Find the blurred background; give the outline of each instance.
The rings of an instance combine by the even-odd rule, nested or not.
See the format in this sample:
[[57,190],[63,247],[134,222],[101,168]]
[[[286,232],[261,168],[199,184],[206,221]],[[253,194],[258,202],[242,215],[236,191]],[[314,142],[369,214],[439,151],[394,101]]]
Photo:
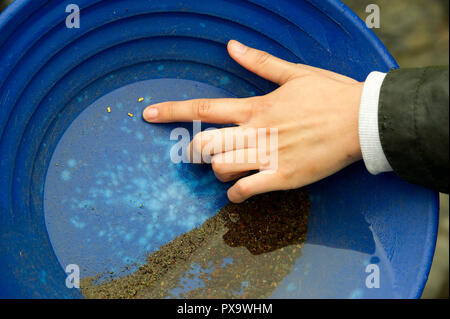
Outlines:
[[[365,21],[369,13],[364,12],[368,4],[377,4],[380,8],[381,24],[379,29],[374,29],[374,31],[390,51],[401,67],[417,67],[431,65],[449,65],[449,0],[345,0],[343,1]],[[440,194],[440,218],[438,238],[434,259],[428,282],[421,298],[449,298],[449,195]],[[6,8],[13,0],[0,0],[0,12]]]
[[0,11],[2,11],[12,2],[14,1],[10,0],[0,0]]
[[[380,7],[380,28],[373,30],[389,50],[401,67],[417,67],[433,65],[449,65],[449,0],[343,0],[364,22],[369,14],[365,12],[367,5],[376,4]],[[426,287],[421,298],[449,298],[449,196],[445,194],[440,194],[440,218],[437,244],[432,267]]]

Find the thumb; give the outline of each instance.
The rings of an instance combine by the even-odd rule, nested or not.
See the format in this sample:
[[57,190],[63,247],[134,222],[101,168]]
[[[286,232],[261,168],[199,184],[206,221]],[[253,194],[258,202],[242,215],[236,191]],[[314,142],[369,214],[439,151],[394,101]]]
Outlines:
[[230,56],[239,64],[250,71],[272,82],[282,85],[298,73],[298,69],[297,65],[275,57],[266,52],[248,47],[235,40],[229,40],[227,48]]

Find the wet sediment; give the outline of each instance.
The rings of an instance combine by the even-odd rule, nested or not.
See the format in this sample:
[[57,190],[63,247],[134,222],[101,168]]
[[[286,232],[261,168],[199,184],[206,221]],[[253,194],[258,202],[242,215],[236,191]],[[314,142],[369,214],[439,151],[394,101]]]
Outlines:
[[214,216],[205,221],[201,226],[177,237],[146,257],[146,263],[131,275],[98,283],[99,276],[84,278],[81,283],[81,291],[86,298],[264,298],[270,296],[285,276],[291,272],[295,262],[301,255],[301,247],[305,243],[310,206],[308,193],[303,189],[283,192],[276,192],[256,196],[241,204],[227,204]]

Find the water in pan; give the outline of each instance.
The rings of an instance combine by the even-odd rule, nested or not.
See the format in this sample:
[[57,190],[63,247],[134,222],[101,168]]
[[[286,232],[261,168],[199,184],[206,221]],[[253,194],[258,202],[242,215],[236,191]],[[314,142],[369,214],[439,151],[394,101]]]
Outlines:
[[[185,81],[190,90],[180,90],[180,80],[151,80],[124,87],[97,100],[78,116],[62,137],[53,155],[46,178],[45,191],[45,209],[47,226],[56,252],[66,263],[80,264],[83,275],[87,276],[109,270],[119,273],[127,265],[144,261],[144,253],[150,251],[178,235],[200,225],[226,203],[226,186],[217,182],[209,167],[173,163],[170,159],[170,149],[177,141],[170,141],[170,132],[175,127],[192,128],[192,124],[160,125],[150,125],[144,122],[141,115],[145,105],[161,102],[167,91],[173,92],[171,97],[179,100],[201,96],[206,90],[200,83]],[[226,92],[207,86],[211,96],[226,96]],[[176,214],[183,210],[183,219]],[[138,101],[140,97],[144,97],[143,102]]]
[[[146,254],[150,254],[179,235],[190,231],[212,217],[227,203],[226,190],[229,185],[218,182],[208,166],[184,164],[175,164],[170,161],[170,149],[177,141],[170,141],[170,131],[179,126],[192,130],[192,124],[151,125],[142,121],[141,112],[146,105],[163,101],[210,97],[231,97],[228,92],[199,82],[175,79],[161,79],[138,82],[118,89],[100,98],[79,115],[66,131],[56,147],[47,173],[44,197],[44,207],[47,227],[54,250],[62,266],[73,264],[79,265],[84,278],[100,274],[106,279],[111,272],[116,277],[132,273],[145,262]],[[369,225],[363,217],[341,213],[338,217],[329,212],[330,206],[339,211],[346,211],[338,193],[325,198],[325,188],[319,184],[310,188],[312,208],[308,239],[290,272],[281,281],[271,297],[395,297],[389,265],[377,244]],[[352,234],[351,241],[347,240],[345,228],[325,235],[322,231],[327,223],[346,223],[345,218],[351,218],[352,231],[361,233],[359,243]],[[380,289],[368,289],[365,284],[367,264],[376,263],[382,272]]]

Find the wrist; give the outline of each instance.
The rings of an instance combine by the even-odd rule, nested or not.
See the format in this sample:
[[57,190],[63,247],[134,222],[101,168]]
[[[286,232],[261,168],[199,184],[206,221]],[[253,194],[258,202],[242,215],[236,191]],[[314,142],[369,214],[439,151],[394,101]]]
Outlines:
[[358,82],[351,85],[349,97],[350,101],[349,106],[350,104],[351,124],[352,122],[351,131],[351,138],[349,143],[348,148],[347,154],[349,158],[350,164],[359,160],[363,158],[360,141],[359,134],[359,112],[361,101],[362,94],[364,86],[364,82]]

